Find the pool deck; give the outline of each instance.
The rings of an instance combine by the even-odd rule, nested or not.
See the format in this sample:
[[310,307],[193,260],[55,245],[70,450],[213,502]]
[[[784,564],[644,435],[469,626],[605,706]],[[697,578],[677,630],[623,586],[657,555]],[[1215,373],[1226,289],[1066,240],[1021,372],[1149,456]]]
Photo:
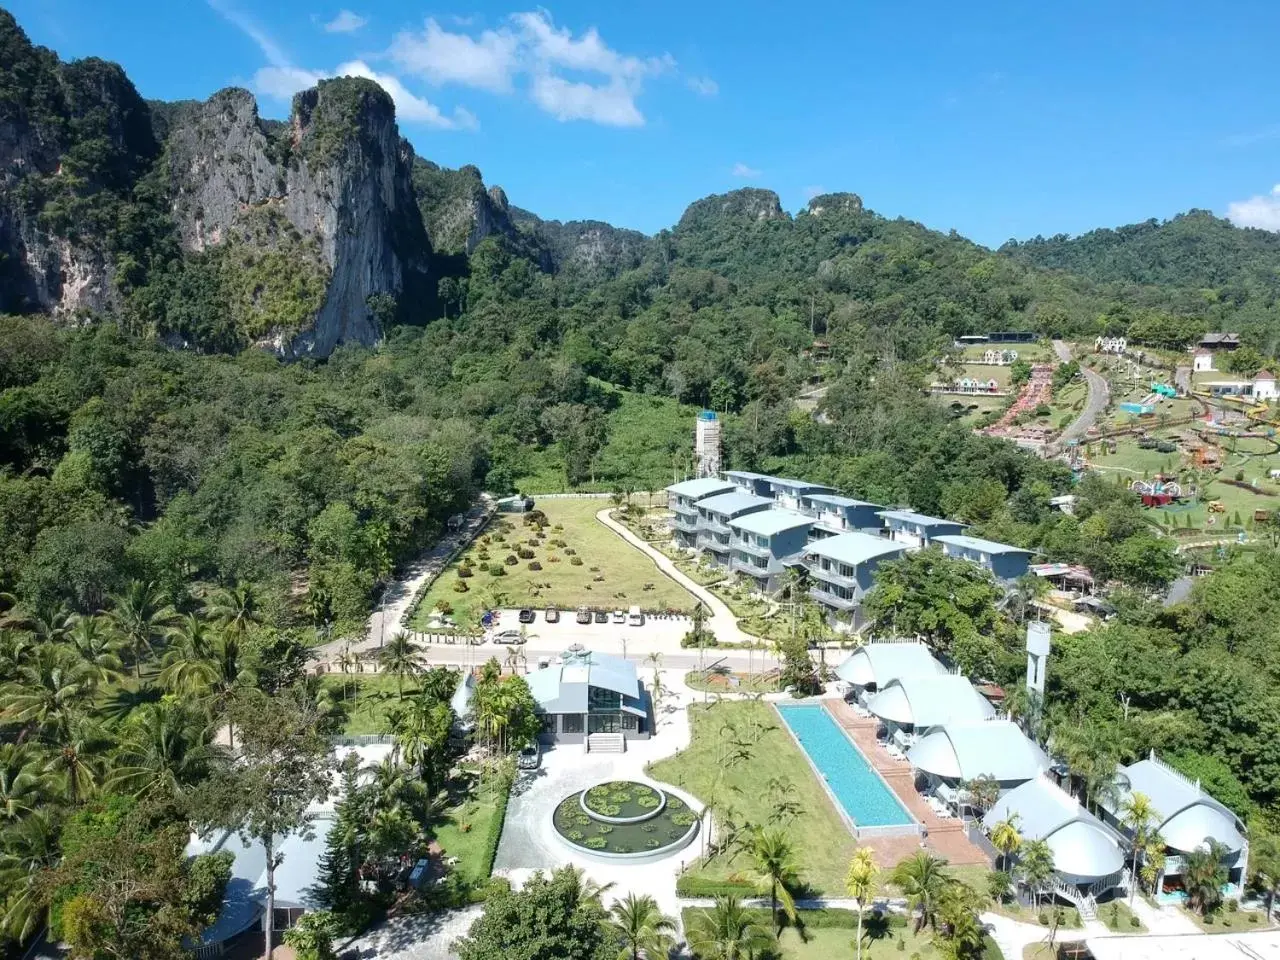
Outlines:
[[[967,838],[963,822],[958,819],[943,820],[936,815],[915,789],[911,767],[907,762],[893,760],[877,742],[875,735],[879,720],[858,716],[847,703],[837,698],[825,698],[821,702],[841,727],[851,736],[866,759],[881,776],[903,805],[928,832],[922,846],[954,865],[992,865],[987,856]],[[916,852],[922,844],[917,837],[911,836],[869,838],[860,842],[876,851],[879,862],[893,864]]]

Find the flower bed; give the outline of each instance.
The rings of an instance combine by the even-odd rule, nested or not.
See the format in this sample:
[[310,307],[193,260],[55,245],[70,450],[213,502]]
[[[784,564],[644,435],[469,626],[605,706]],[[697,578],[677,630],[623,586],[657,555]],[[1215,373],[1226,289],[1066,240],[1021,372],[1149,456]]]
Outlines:
[[553,812],[553,827],[562,840],[580,852],[608,859],[639,860],[664,857],[685,847],[696,834],[700,818],[682,800],[652,786],[628,781],[613,781],[567,796]]

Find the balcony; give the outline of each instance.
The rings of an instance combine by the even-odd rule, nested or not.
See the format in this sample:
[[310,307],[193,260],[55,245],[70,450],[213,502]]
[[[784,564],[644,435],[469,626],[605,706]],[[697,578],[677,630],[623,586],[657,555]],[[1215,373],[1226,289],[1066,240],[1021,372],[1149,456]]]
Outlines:
[[753,541],[749,542],[736,538],[730,544],[735,550],[739,550],[752,555],[768,559],[772,558],[772,553],[769,547],[764,547],[760,546]]
[[823,605],[841,611],[847,611],[855,609],[859,604],[858,599],[841,597],[818,586],[810,588],[810,596]]
[[708,534],[704,529],[699,531],[698,540],[698,545],[700,548],[722,554],[726,554],[730,551],[731,547],[728,542],[721,542],[713,535]]
[[698,511],[696,506],[672,500],[668,507],[678,516],[687,516],[696,521],[698,516]]
[[776,571],[772,570],[768,567],[760,567],[748,561],[743,560],[735,551],[731,557],[731,568],[733,571],[743,573],[756,578],[764,578],[769,576]]
[[682,531],[692,533],[696,532],[700,529],[696,513],[691,517],[676,512],[673,519],[673,528]]
[[846,576],[840,573],[837,567],[833,566],[824,570],[819,563],[811,562],[806,565],[810,576],[815,579],[853,589],[857,588],[859,584],[854,576]]
[[701,517],[701,527],[702,529],[726,535],[732,535],[732,530],[723,522],[719,519],[713,516]]

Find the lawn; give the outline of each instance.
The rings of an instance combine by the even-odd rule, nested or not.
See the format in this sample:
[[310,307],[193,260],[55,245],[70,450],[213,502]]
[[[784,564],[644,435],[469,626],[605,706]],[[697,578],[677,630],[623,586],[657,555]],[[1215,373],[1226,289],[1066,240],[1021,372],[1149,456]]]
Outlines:
[[1025,360],[1032,363],[1048,360],[1055,356],[1051,344],[1044,342],[1034,343],[1011,343],[1007,344],[997,343],[968,345],[962,348],[961,353],[962,357],[980,359],[986,350],[1013,350],[1017,352],[1020,360]]
[[1209,933],[1245,932],[1268,929],[1261,912],[1240,910],[1231,911],[1224,906],[1207,917],[1203,917],[1197,912],[1180,906],[1181,911],[1192,919],[1200,928]]
[[465,883],[473,886],[488,879],[492,868],[491,857],[497,846],[491,839],[491,832],[502,829],[496,818],[505,813],[509,784],[504,778],[493,777],[483,787],[475,788],[459,803],[449,809],[444,818],[434,829],[435,839],[446,857],[458,857],[461,862],[451,869]]
[[[448,603],[458,624],[472,623],[477,612],[490,607],[532,605],[540,608],[552,605],[568,610],[584,605],[609,609],[639,605],[648,610],[691,610],[694,601],[691,595],[660,571],[649,557],[632,547],[596,519],[595,513],[610,506],[608,500],[588,499],[545,499],[537,503],[550,523],[541,542],[531,548],[528,540],[535,535],[518,515],[501,515],[430,587],[413,620],[416,629],[425,629],[428,615],[440,603]],[[458,569],[466,561],[474,575],[465,579],[468,592],[457,592]],[[532,549],[534,556],[507,566],[503,561],[520,547]],[[505,573],[495,577],[487,569],[497,563]],[[528,569],[533,561],[541,565],[540,571]],[[575,557],[583,561],[579,566],[571,563]]]
[[[386,713],[398,702],[396,677],[379,674],[327,674],[321,680],[323,687],[330,690],[347,715],[342,733],[349,736],[391,733]],[[404,688],[406,697],[416,692],[417,688],[412,678],[406,678]]]
[[[714,671],[704,680],[702,671],[692,670],[687,673],[684,679],[687,686],[694,690],[718,693],[773,693],[779,690],[777,673],[755,674],[731,673],[727,671]],[[736,685],[730,682],[730,676],[737,681]]]
[[[648,772],[656,779],[690,791],[705,803],[718,801],[734,807],[736,819],[764,823],[771,811],[766,785],[775,779],[793,784],[801,810],[788,829],[801,870],[801,879],[816,891],[841,897],[848,863],[857,844],[811,771],[808,761],[782,726],[773,707],[762,702],[728,701],[706,706],[689,706],[692,735],[690,746],[678,754],[652,765]],[[740,856],[720,855],[693,870],[695,876],[711,879],[743,879],[751,877],[752,865]],[[740,752],[732,741],[747,745]]]

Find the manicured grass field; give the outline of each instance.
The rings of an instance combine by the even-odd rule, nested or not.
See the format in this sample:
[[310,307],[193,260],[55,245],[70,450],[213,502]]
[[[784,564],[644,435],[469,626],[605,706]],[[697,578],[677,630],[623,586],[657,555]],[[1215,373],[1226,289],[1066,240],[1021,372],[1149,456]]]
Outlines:
[[[504,558],[517,552],[519,546],[528,547],[533,531],[516,515],[499,515],[486,531],[489,543],[478,540],[432,584],[415,617],[414,627],[425,630],[428,614],[442,601],[452,605],[454,619],[460,624],[471,624],[477,611],[494,606],[557,606],[570,611],[580,605],[611,608],[639,605],[647,609],[692,610],[694,597],[660,571],[652,561],[597,520],[596,513],[611,506],[608,500],[586,499],[544,499],[536,505],[549,519],[545,540],[533,548],[533,559],[520,559],[515,565],[503,565]],[[469,591],[460,594],[453,587],[460,579],[456,573],[462,561],[468,562],[475,574],[465,580]],[[503,576],[492,576],[487,567],[495,563],[503,568]],[[529,562],[540,562],[542,570],[530,571]],[[571,563],[573,556],[581,558],[581,566]],[[552,545],[562,539],[566,547]]]
[[[811,771],[807,760],[781,725],[773,708],[764,702],[728,701],[707,706],[696,705],[689,707],[692,732],[690,747],[651,766],[649,772],[655,779],[688,790],[705,803],[720,802],[734,807],[738,821],[767,822],[770,811],[767,784],[775,778],[792,782],[802,811],[787,829],[801,870],[801,879],[818,892],[843,897],[843,882],[856,842]],[[751,864],[739,856],[720,855],[697,869],[697,875],[718,880],[751,876]],[[741,752],[730,741],[750,744]]]
[[496,826],[494,820],[505,807],[503,795],[505,789],[502,781],[494,779],[492,783],[487,783],[458,805],[450,808],[443,821],[434,828],[435,838],[446,857],[457,857],[462,861],[452,868],[468,884],[477,884],[489,878],[491,865],[487,860],[487,847],[489,834]]
[[[387,718],[388,711],[394,708],[398,701],[396,678],[382,674],[328,674],[321,680],[323,686],[333,692],[334,699],[340,704],[346,714],[346,722],[343,729],[344,734],[350,736],[391,733]],[[409,697],[418,690],[412,678],[406,678],[404,684],[405,697]]]

